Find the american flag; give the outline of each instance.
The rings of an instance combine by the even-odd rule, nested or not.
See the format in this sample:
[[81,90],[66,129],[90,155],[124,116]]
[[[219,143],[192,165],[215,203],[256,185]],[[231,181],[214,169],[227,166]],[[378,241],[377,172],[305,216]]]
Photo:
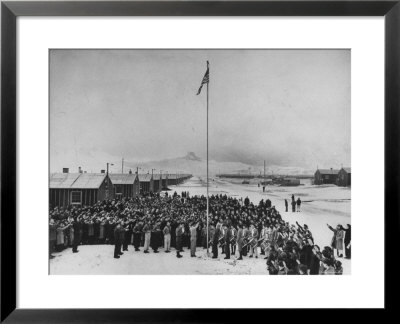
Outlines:
[[207,60],[207,69],[205,74],[202,80],[201,85],[198,91],[197,95],[199,95],[201,92],[202,88],[204,84],[208,84],[209,82],[209,63]]

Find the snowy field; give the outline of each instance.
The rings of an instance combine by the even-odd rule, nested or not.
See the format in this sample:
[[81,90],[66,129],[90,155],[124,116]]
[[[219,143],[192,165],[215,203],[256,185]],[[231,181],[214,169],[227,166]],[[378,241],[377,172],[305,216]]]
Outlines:
[[[120,259],[113,259],[113,246],[109,245],[79,246],[79,253],[73,254],[70,248],[58,253],[54,253],[54,258],[50,260],[50,274],[113,274],[117,275],[126,274],[222,274],[268,274],[263,256],[258,259],[245,257],[243,261],[236,261],[238,253],[229,260],[224,260],[224,255],[219,255],[219,259],[208,258],[204,249],[198,248],[196,253],[197,257],[192,258],[186,246],[184,249],[183,258],[177,259],[174,251],[166,254],[162,248],[158,254],[151,253],[135,252],[132,246]],[[249,184],[241,184],[241,180],[231,180],[214,178],[210,180],[209,194],[226,194],[237,198],[248,197],[252,202],[257,203],[262,199],[270,199],[285,221],[292,223],[298,222],[302,225],[306,223],[313,234],[316,243],[322,248],[330,244],[333,234],[327,227],[327,223],[333,227],[339,224],[351,224],[351,189],[332,185],[312,186],[309,180],[302,180],[302,185],[297,187],[266,186],[266,193],[253,181]],[[170,195],[175,191],[179,194],[183,191],[189,191],[190,195],[206,195],[205,178],[194,177],[180,186],[171,186]],[[284,198],[290,202],[292,193],[302,200],[301,213],[285,212]],[[340,257],[345,275],[351,273],[351,261]]]

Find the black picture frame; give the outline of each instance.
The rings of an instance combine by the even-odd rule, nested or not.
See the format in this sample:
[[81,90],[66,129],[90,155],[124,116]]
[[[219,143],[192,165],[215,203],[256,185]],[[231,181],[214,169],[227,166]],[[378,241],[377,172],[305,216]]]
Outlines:
[[105,323],[115,321],[120,323],[153,321],[160,322],[208,322],[227,321],[227,316],[236,316],[239,310],[221,310],[217,312],[186,310],[117,310],[105,309],[101,310],[45,309],[16,309],[16,267],[16,210],[17,205],[16,146],[17,125],[16,120],[16,48],[17,40],[16,19],[20,16],[385,16],[385,22],[385,251],[385,309],[395,309],[396,301],[390,297],[398,282],[398,276],[388,264],[388,258],[393,255],[396,260],[398,253],[392,243],[399,232],[399,178],[400,81],[400,0],[390,1],[320,1],[279,1],[275,0],[247,1],[166,1],[125,1],[121,2],[101,1],[1,1],[1,8],[1,320],[10,323],[73,323],[100,322]]

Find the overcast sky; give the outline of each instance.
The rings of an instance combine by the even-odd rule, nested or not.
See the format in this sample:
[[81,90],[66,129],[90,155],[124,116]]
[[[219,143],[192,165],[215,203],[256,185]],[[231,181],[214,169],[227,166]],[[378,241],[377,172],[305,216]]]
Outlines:
[[196,94],[206,69],[206,61],[210,60],[209,113],[210,159],[218,161],[242,162],[254,165],[262,165],[265,158],[267,164],[308,168],[350,166],[350,50],[51,50],[50,55],[50,162],[52,171],[60,171],[63,166],[85,165],[98,160],[99,168],[107,162],[119,161],[122,157],[131,162],[163,159],[184,156],[189,150],[204,158],[206,153],[206,86],[198,97]]

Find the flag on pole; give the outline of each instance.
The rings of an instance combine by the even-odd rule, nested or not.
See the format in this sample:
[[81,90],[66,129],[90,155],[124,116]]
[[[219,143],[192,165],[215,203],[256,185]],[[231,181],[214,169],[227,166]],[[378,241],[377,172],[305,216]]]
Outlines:
[[209,82],[209,63],[207,60],[207,69],[205,74],[203,78],[199,89],[197,93],[198,96],[201,92],[202,88],[204,84],[208,84]]

